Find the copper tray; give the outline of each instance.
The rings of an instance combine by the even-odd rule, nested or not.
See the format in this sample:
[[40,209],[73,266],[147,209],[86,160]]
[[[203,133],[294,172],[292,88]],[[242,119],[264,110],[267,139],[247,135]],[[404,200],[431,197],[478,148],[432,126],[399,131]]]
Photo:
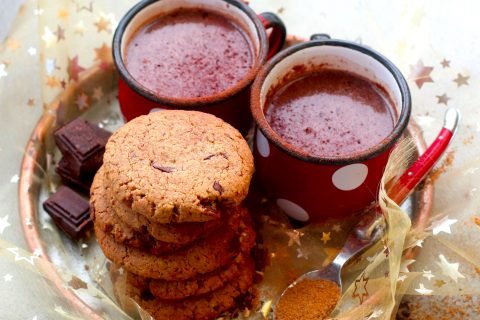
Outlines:
[[[114,129],[122,123],[117,101],[115,96],[116,92],[117,76],[115,71],[112,67],[106,68],[98,65],[84,71],[77,84],[68,86],[48,108],[35,127],[26,148],[21,168],[18,193],[20,216],[25,237],[29,248],[40,254],[38,264],[63,296],[71,303],[73,307],[88,319],[102,319],[100,313],[93,308],[88,299],[65,287],[65,281],[61,278],[56,265],[62,265],[73,270],[84,280],[90,277],[84,269],[83,258],[78,249],[78,244],[64,239],[65,251],[61,252],[49,245],[49,237],[65,237],[51,232],[47,232],[41,228],[41,220],[48,216],[42,209],[41,204],[48,194],[47,186],[50,178],[46,173],[49,160],[47,155],[53,155],[56,149],[53,140],[53,130],[60,124],[81,115],[93,121],[109,119],[115,120],[104,124],[110,129]],[[422,231],[425,227],[430,214],[433,196],[433,185],[428,183],[418,188],[403,205],[413,221],[413,228]],[[99,88],[108,95],[91,106],[88,110],[79,110],[76,100],[79,94],[83,92],[91,93],[95,88]],[[416,144],[417,154],[421,154],[427,148],[419,127],[413,121],[408,128],[408,135],[412,136]],[[97,246],[92,236],[87,246]],[[301,41],[290,36],[290,43]],[[415,254],[414,250],[407,253],[410,258]],[[91,285],[95,285],[94,279],[90,279]]]

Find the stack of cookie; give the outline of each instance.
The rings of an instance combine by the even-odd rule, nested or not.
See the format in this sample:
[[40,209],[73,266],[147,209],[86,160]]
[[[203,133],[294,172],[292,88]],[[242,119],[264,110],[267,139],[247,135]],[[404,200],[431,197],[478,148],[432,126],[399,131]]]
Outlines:
[[95,177],[91,192],[91,213],[98,241],[106,256],[118,266],[126,269],[127,279],[125,292],[156,319],[211,319],[236,308],[247,298],[251,298],[254,266],[250,253],[256,239],[249,212],[240,205],[247,194],[253,170],[253,158],[246,142],[238,131],[218,118],[208,114],[191,111],[162,111],[136,118],[114,133],[107,144],[103,165]]

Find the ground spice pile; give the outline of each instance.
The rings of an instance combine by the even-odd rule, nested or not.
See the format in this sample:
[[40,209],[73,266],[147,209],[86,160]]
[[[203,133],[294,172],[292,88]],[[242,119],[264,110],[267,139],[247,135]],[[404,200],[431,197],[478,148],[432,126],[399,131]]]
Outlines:
[[280,299],[275,308],[275,320],[318,320],[327,318],[336,305],[340,296],[340,289],[336,283],[326,280],[305,280],[300,282],[292,288],[288,289]]

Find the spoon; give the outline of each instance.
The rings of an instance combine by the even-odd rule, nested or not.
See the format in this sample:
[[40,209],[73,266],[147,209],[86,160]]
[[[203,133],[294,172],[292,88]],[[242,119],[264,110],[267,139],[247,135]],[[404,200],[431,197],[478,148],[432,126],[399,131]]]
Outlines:
[[[381,238],[385,230],[385,222],[378,203],[373,209],[362,215],[362,217],[348,237],[341,251],[331,263],[322,269],[308,272],[298,278],[283,291],[277,302],[278,303],[289,289],[290,290],[303,280],[328,280],[337,284],[342,293],[342,281],[341,276],[342,268],[350,259],[371,246]],[[458,110],[454,108],[449,108],[446,112],[444,118],[444,125],[437,137],[428,148],[398,180],[389,193],[389,197],[399,205],[404,201],[429,172],[444,152],[457,131],[460,115]]]

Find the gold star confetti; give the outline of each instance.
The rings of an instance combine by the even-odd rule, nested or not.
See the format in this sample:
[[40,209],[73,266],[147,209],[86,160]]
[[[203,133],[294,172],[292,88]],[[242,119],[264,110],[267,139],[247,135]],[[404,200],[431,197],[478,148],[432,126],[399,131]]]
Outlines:
[[81,67],[78,63],[78,56],[76,56],[72,59],[69,59],[68,64],[68,70],[69,77],[71,80],[78,81],[79,75],[81,72],[85,70],[85,68]]
[[445,68],[450,67],[450,62],[452,62],[444,58],[440,63],[444,69]]
[[53,44],[56,38],[53,32],[47,27],[44,28],[44,33],[41,38],[45,41],[45,44],[47,48],[51,47]]
[[324,243],[322,244],[326,244],[329,241],[331,240],[331,232],[325,233],[327,232],[322,232],[322,236],[321,241]]
[[423,270],[423,277],[427,278],[429,281],[436,276],[432,274],[431,270]]
[[442,286],[446,284],[447,283],[443,280],[436,280],[434,286],[435,284],[435,287],[441,288]]
[[60,84],[59,80],[54,76],[47,76],[47,81],[46,83],[48,87],[53,88],[58,87]]
[[57,38],[57,42],[60,42],[61,40],[65,40],[65,29],[64,29],[59,25],[57,25],[57,29],[54,34],[55,34]]
[[108,33],[110,29],[111,25],[110,21],[109,21],[103,17],[99,17],[101,18],[93,24],[97,27],[97,32],[101,32],[104,31]]
[[88,108],[89,104],[88,97],[85,93],[82,92],[81,94],[77,96],[76,103],[77,106],[79,111],[82,111]]
[[289,238],[288,245],[289,247],[293,245],[295,243],[299,246],[301,246],[300,237],[304,235],[304,233],[297,230],[288,230],[287,229],[286,234]]
[[2,77],[6,77],[8,74],[5,69],[6,69],[6,65],[3,63],[1,64],[0,65],[0,80]]
[[8,221],[8,215],[5,216],[0,218],[0,234],[4,234],[3,233],[6,228],[10,226],[10,223]]
[[64,8],[63,8],[59,10],[57,14],[58,18],[66,20],[66,18],[67,20],[70,14],[68,10]]
[[458,73],[457,76],[453,81],[457,83],[457,87],[459,87],[463,85],[467,85],[469,84],[468,81],[470,77],[468,76],[463,76],[462,74]]
[[424,241],[423,239],[419,239],[415,241],[413,245],[413,247],[423,247],[423,243]]
[[6,46],[9,50],[14,51],[20,48],[21,47],[21,43],[15,39],[13,38],[8,38],[6,44]]
[[92,96],[94,100],[99,101],[100,101],[103,96],[103,92],[102,87],[98,86],[99,87],[95,87],[93,91],[93,95]]
[[27,104],[29,107],[33,107],[35,104],[35,100],[31,98],[29,99],[28,100]]
[[439,104],[443,104],[448,105],[448,100],[452,99],[446,95],[448,94],[444,93],[443,95],[439,95],[435,96],[437,97],[437,103]]
[[5,282],[11,282],[13,278],[14,277],[10,274],[5,274],[3,277],[3,278]]
[[367,285],[369,280],[368,276],[367,278],[365,278],[365,274],[363,272],[360,278],[361,279],[356,279],[354,285],[355,286],[354,290],[352,294],[352,298],[358,298],[360,302],[360,304],[362,304],[365,298],[369,296],[368,290],[367,289]]
[[269,313],[270,313],[272,306],[273,301],[271,300],[267,300],[269,301],[265,301],[259,311],[262,315],[264,319],[267,319]]
[[433,80],[430,75],[434,68],[429,66],[424,66],[423,60],[419,60],[415,66],[411,65],[410,68],[410,74],[409,79],[414,80],[420,90],[424,84],[428,82],[433,82]]
[[111,47],[107,46],[104,42],[101,47],[95,49],[94,48],[96,57],[95,56],[95,61],[100,61],[102,67],[107,67],[112,61],[112,54]]
[[31,264],[32,265],[34,265],[34,260],[37,259],[38,259],[38,257],[33,255],[26,257],[28,256],[23,256],[20,254],[18,246],[13,248],[7,248],[6,250],[8,251],[15,256],[14,260],[16,261],[14,262],[21,261],[25,261]]
[[426,289],[423,283],[420,283],[419,286],[420,287],[414,290],[423,295],[428,295],[432,293],[434,291],[427,288]]
[[440,262],[437,262],[437,264],[441,269],[443,274],[451,278],[456,282],[458,282],[458,278],[466,278],[458,271],[459,265],[459,263],[449,263],[443,254],[439,255]]
[[446,216],[440,220],[432,223],[431,227],[427,228],[428,230],[432,229],[433,235],[436,235],[442,232],[446,233],[451,234],[451,229],[449,228],[459,220],[454,219],[450,219]]
[[81,20],[75,25],[74,29],[74,33],[83,36],[86,29],[83,21]]
[[342,228],[340,224],[335,224],[332,228],[333,231],[337,232],[341,232],[342,230]]

